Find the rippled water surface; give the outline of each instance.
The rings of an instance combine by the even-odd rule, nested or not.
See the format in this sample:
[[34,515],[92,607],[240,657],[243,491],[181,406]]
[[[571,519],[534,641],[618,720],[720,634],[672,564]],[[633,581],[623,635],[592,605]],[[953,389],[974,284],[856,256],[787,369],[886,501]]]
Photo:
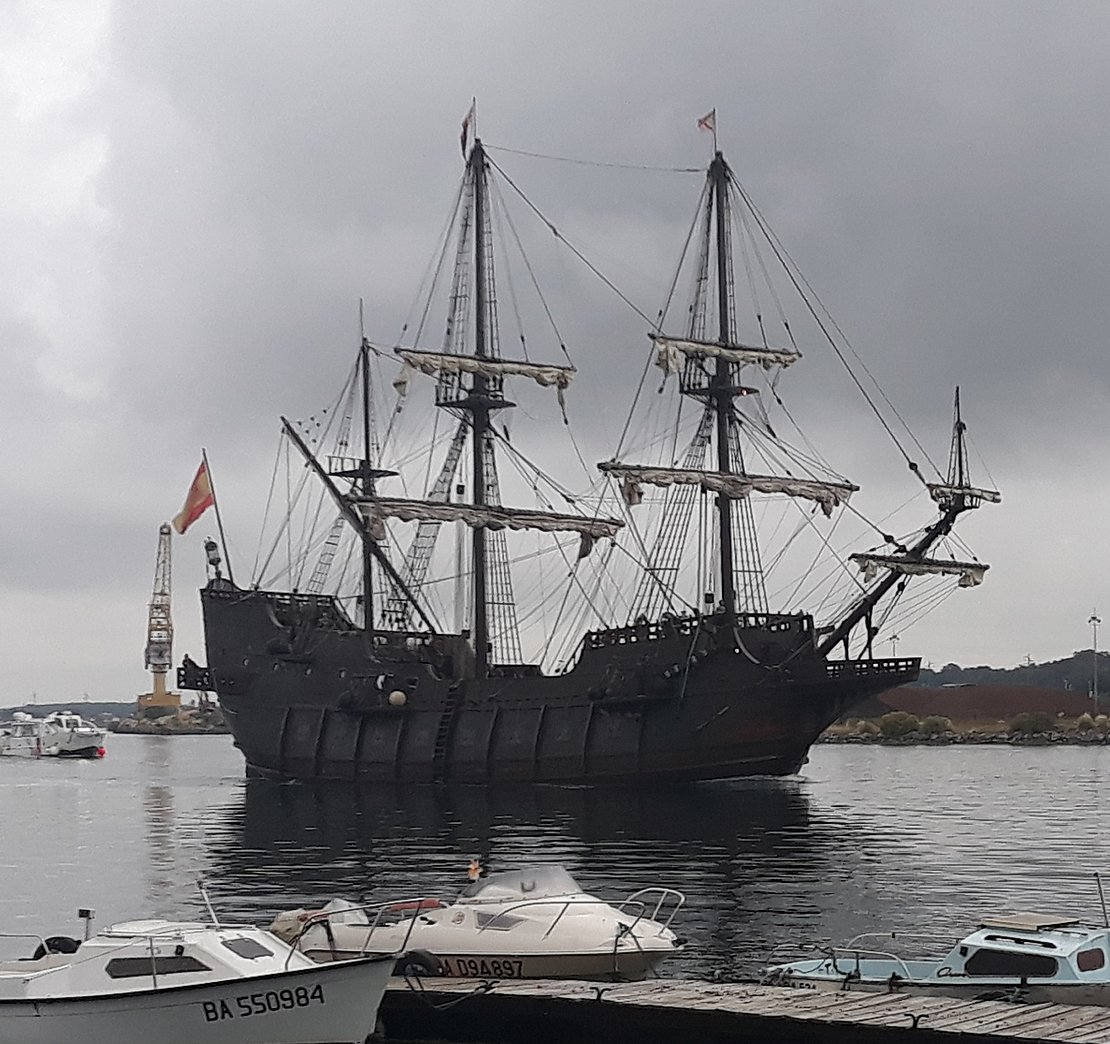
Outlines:
[[686,952],[667,966],[670,974],[729,977],[751,976],[777,942],[845,938],[867,930],[959,932],[983,913],[1017,908],[1095,916],[1099,908],[1092,872],[1108,868],[1103,839],[1110,834],[1110,748],[910,747],[827,746],[815,748],[803,776],[793,779],[616,791],[560,788],[394,787],[359,791],[247,781],[230,738],[112,736],[107,759],[96,763],[0,759],[0,910],[8,931],[76,934],[75,908],[95,906],[99,924],[136,916],[200,916],[201,906],[193,880],[202,873],[223,916],[267,923],[276,910],[343,896],[453,895],[472,855],[486,854],[495,869],[533,861],[563,862],[588,889],[613,898],[654,883],[677,887],[689,896],[679,930],[690,940]]

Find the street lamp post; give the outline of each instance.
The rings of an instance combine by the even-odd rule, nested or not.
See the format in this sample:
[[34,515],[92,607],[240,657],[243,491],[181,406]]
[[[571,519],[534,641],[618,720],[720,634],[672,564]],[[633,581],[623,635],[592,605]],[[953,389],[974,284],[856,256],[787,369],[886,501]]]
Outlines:
[[1099,711],[1098,678],[1098,627],[1101,621],[1095,609],[1088,621],[1092,628],[1093,661],[1092,670],[1092,693],[1095,712]]

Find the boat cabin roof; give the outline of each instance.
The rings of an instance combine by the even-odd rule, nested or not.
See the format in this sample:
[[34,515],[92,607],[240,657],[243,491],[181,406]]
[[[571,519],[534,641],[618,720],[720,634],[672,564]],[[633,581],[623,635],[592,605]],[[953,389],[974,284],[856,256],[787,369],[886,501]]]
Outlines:
[[197,922],[175,922],[158,919],[148,919],[117,923],[99,933],[103,936],[115,937],[158,936],[176,934],[191,931],[199,931],[212,928],[212,924],[205,924]]
[[1108,929],[1078,920],[1029,914],[1025,915],[1008,915],[982,920],[980,927],[960,940],[956,950],[962,952],[970,948],[996,951],[1003,950],[1015,953],[1037,953],[1048,956],[1067,957],[1091,946],[1106,947],[1110,941]]

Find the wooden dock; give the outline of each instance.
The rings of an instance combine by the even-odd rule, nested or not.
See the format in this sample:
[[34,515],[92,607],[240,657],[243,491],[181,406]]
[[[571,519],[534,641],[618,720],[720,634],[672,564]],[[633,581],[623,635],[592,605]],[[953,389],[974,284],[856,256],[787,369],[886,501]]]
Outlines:
[[1110,1008],[913,997],[896,994],[831,993],[792,988],[665,979],[625,984],[599,984],[573,981],[424,979],[394,980],[382,1003],[381,1016],[388,1040],[441,1040],[490,1044],[570,1044],[577,1041],[703,1041],[760,1044],[1002,1044],[1009,1042],[1028,1044],[1110,1044]]

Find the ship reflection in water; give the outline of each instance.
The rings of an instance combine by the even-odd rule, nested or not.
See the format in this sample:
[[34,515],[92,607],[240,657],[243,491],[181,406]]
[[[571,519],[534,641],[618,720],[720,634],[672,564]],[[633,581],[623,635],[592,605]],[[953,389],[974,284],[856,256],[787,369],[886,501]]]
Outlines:
[[815,819],[802,785],[792,780],[749,780],[741,784],[652,789],[603,790],[551,788],[393,787],[360,790],[252,781],[244,785],[241,804],[229,806],[223,822],[208,833],[214,885],[223,908],[256,921],[271,915],[275,900],[292,907],[340,895],[371,900],[400,896],[451,894],[464,883],[468,860],[478,854],[494,869],[540,861],[563,862],[586,888],[614,897],[655,883],[680,888],[689,898],[677,930],[698,944],[667,966],[672,973],[732,976],[750,974],[792,924],[809,934],[816,907],[832,912],[845,907],[844,878],[852,876],[854,854],[863,847],[849,822],[826,816]]

